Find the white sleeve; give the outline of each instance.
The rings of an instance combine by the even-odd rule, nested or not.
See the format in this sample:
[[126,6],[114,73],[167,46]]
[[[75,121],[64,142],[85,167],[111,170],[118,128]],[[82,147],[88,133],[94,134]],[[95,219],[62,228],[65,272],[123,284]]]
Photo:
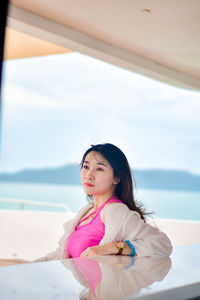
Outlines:
[[166,234],[160,231],[159,229],[148,224],[143,221],[140,216],[137,212],[130,211],[122,227],[121,233],[125,235],[123,236],[132,243],[135,248],[137,256],[144,256],[142,257],[149,256],[169,256],[172,251],[172,246],[170,241]]
[[166,234],[162,232],[157,228],[152,226],[141,219],[140,215],[136,212],[128,209],[128,207],[123,204],[113,204],[108,206],[106,214],[108,213],[107,217],[109,219],[107,223],[110,229],[112,227],[118,228],[116,234],[115,240],[121,241],[129,240],[135,248],[138,257],[153,256],[169,256],[172,251],[172,246],[170,241]]

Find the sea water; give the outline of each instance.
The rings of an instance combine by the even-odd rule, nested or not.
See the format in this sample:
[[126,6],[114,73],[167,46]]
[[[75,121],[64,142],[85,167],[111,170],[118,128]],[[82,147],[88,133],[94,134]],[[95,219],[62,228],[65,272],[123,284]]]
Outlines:
[[[35,201],[37,202],[62,204],[67,205],[72,212],[77,212],[82,207],[87,204],[87,200],[81,186],[75,185],[44,184],[1,182],[0,183],[0,198],[5,199],[21,199]],[[182,219],[193,220],[200,220],[200,193],[198,192],[163,190],[140,189],[135,193],[137,201],[142,203],[148,212],[154,211],[153,217],[160,218]],[[64,209],[54,207],[31,205],[21,205],[17,203],[1,202],[0,200],[0,209],[22,209],[29,210],[64,211]]]

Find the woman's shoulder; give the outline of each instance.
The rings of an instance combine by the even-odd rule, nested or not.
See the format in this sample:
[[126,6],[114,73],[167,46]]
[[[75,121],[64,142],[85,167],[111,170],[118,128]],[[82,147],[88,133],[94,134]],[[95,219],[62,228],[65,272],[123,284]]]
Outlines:
[[105,218],[110,219],[108,218],[116,217],[120,215],[122,218],[122,216],[126,216],[133,213],[139,214],[138,213],[133,211],[129,209],[127,205],[122,202],[117,202],[113,201],[108,203],[107,203],[102,210],[101,215],[101,219],[104,224],[105,224]]
[[106,204],[103,209],[102,211],[104,210],[105,212],[108,208],[108,207],[123,208],[121,207],[127,208],[125,207],[129,208],[125,205],[127,204],[125,204],[120,200],[116,199],[116,201],[113,199],[114,200],[107,203]]

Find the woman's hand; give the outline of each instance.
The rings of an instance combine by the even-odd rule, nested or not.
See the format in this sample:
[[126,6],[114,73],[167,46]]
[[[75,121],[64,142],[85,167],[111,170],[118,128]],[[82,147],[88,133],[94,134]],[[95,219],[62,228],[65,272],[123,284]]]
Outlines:
[[97,256],[101,255],[101,249],[98,248],[101,246],[95,246],[91,247],[88,247],[85,251],[84,250],[80,256],[81,257],[93,256]]
[[80,256],[82,257],[91,256],[108,255],[111,254],[117,254],[118,250],[114,243],[115,242],[111,242],[103,245],[101,245],[89,247],[84,251],[82,253]]
[[0,259],[0,266],[7,266],[19,264],[31,263],[31,261],[28,261],[20,259]]
[[[119,251],[117,247],[115,242],[112,242],[102,245],[95,246],[89,247],[84,251],[82,253],[80,256],[82,257],[91,256],[108,255],[112,255],[110,254],[116,255],[118,252]],[[125,243],[125,246],[123,250],[122,255],[129,255],[132,251],[130,247]]]

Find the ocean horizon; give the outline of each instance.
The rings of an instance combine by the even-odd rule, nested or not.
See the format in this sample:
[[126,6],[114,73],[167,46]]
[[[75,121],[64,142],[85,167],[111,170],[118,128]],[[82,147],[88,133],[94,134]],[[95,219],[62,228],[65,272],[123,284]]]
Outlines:
[[[182,220],[200,220],[200,192],[187,191],[148,189],[138,189],[135,193],[135,197],[137,201],[143,204],[147,212],[155,212],[151,215],[154,218],[181,219]],[[0,198],[7,199],[20,199],[38,202],[60,204],[67,205],[72,212],[77,212],[82,207],[88,203],[84,192],[80,185],[46,184],[6,182],[0,182]],[[25,204],[23,207],[24,210],[60,211],[64,212],[64,209],[44,206],[37,206],[29,204]],[[23,209],[20,205],[16,203],[0,202],[0,209]]]

